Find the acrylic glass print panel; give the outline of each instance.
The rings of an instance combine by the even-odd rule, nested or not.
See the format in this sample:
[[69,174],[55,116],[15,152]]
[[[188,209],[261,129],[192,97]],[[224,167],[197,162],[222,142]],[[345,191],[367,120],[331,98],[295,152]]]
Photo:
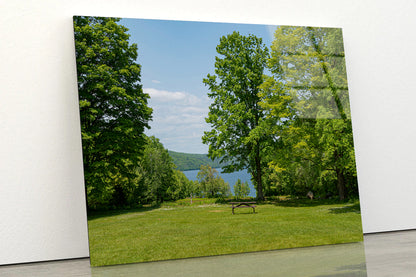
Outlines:
[[87,17],[75,16],[74,25],[85,183],[88,206],[88,221],[91,264],[97,266],[322,245],[363,241],[342,31],[337,28],[304,27]]

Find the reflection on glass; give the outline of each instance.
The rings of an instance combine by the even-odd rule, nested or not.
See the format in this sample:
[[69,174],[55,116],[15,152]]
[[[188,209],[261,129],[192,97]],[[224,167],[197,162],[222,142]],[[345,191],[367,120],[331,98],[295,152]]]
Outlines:
[[[358,185],[357,181],[349,99],[345,60],[341,29],[333,28],[301,27],[283,26],[277,28],[271,47],[271,58],[267,61],[273,77],[266,77],[267,81],[262,85],[263,91],[263,98],[261,104],[268,113],[269,120],[274,119],[276,123],[273,127],[275,135],[280,143],[280,147],[274,147],[274,157],[270,163],[276,171],[282,173],[274,179],[280,183],[285,183],[284,178],[290,178],[294,184],[304,183],[312,191],[321,191],[327,195],[334,194],[338,195],[341,200],[350,197],[358,197]],[[336,182],[336,191],[329,188]]]
[[278,80],[280,80],[293,96],[296,103],[295,107],[299,116],[305,118],[333,118],[350,119],[348,88],[342,34],[342,29],[332,28],[292,27],[284,26],[276,28],[275,39],[271,46],[271,54],[272,58],[269,60],[272,70]]
[[198,276],[202,277],[209,276],[266,276],[307,277],[334,277],[338,276],[342,277],[346,276],[351,277],[367,277],[366,263],[363,243],[352,243],[347,244],[301,248],[251,253],[209,257],[187,259],[125,265],[121,265],[109,267],[99,267],[91,268],[91,275],[94,277],[116,276],[157,276],[162,277],[169,276]]

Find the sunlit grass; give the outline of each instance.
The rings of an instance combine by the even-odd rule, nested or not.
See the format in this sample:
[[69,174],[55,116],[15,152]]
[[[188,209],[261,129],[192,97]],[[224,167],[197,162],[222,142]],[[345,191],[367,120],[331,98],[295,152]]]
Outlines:
[[236,214],[232,216],[230,204],[217,204],[212,200],[202,200],[194,199],[192,204],[189,199],[174,203],[166,204],[156,208],[149,207],[130,211],[115,211],[90,214],[88,223],[89,231],[91,264],[95,266],[182,258],[287,248],[361,241],[363,237],[358,203],[330,203],[324,204],[316,201],[312,202],[298,203],[257,204],[256,213],[252,214],[252,209],[235,209]]

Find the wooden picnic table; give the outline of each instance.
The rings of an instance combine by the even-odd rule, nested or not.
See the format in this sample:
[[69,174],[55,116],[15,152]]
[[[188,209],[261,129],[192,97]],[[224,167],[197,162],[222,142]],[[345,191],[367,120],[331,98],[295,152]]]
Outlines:
[[232,214],[234,214],[234,209],[237,208],[251,208],[253,209],[253,213],[255,213],[255,208],[256,206],[252,204],[256,204],[256,202],[228,202],[233,205],[231,206],[232,210]]

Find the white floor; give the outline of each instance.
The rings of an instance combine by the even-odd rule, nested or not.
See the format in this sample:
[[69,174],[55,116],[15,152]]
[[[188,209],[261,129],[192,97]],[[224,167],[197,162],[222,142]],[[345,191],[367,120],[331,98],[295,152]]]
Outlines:
[[356,243],[272,251],[178,260],[91,268],[89,264],[89,259],[80,259],[5,266],[0,266],[0,276],[4,277],[15,276],[40,276],[44,277],[55,276],[99,277],[112,276],[173,276],[217,276],[281,276],[288,277],[292,276],[313,277],[347,277],[364,276],[375,277],[392,276],[396,277],[405,276],[416,276],[416,230],[406,231],[365,235],[364,243]]

